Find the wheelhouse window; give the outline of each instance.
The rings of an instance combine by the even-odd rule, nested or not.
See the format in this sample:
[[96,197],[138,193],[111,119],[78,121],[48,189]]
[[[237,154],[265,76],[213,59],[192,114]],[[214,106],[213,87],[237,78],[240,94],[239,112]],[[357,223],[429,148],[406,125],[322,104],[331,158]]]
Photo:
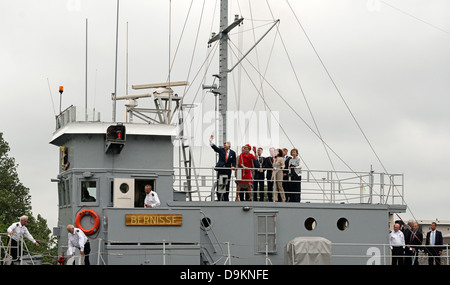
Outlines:
[[72,185],[71,180],[66,180],[65,183],[65,191],[66,201],[66,205],[70,205],[71,203],[71,191]]
[[59,205],[60,207],[64,206],[66,202],[65,201],[65,182],[64,180],[60,180],[60,182],[58,184],[58,189]]
[[59,207],[70,205],[70,199],[71,185],[70,180],[63,179],[62,178],[58,184],[58,193],[59,203]]
[[88,202],[96,202],[97,200],[97,181],[93,180],[89,180],[87,181],[81,181],[81,202],[85,203]]

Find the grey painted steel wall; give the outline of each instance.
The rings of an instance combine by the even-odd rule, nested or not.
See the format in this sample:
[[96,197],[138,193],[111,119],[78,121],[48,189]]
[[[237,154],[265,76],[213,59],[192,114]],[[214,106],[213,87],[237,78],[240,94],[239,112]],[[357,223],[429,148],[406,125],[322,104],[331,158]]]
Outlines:
[[[162,207],[166,206],[166,201],[173,200],[173,145],[170,136],[157,135],[153,136],[137,135],[127,135],[125,145],[119,154],[105,153],[105,134],[63,134],[51,143],[60,146],[64,146],[68,148],[70,167],[65,171],[60,168],[58,179],[62,180],[70,185],[65,193],[65,197],[62,203],[60,198],[58,224],[60,234],[58,255],[67,250],[67,236],[66,225],[74,224],[77,213],[82,209],[88,208],[94,210],[99,216],[102,225],[104,222],[103,209],[113,206],[112,201],[112,183],[114,178],[129,178],[149,180],[155,180],[155,189],[159,195]],[[96,202],[81,202],[81,181],[96,181],[97,187]],[[92,254],[99,252],[97,238],[107,239],[105,231],[101,226],[98,232],[90,236]],[[87,229],[91,227],[93,223],[87,216],[81,220],[81,225]],[[91,263],[95,265],[97,258],[91,257]],[[86,178],[86,173],[90,173],[90,177]],[[62,164],[59,158],[58,165]],[[143,188],[138,191],[144,192]]]
[[[207,203],[187,202],[172,202],[170,206],[200,207],[205,216],[210,218],[212,230],[220,243],[227,242],[231,243],[232,264],[266,264],[264,253],[256,253],[257,215],[268,213],[276,213],[276,253],[269,253],[270,261],[274,264],[284,264],[284,246],[295,237],[304,236],[314,236],[323,237],[334,243],[344,243],[367,244],[363,246],[333,246],[332,264],[366,264],[370,257],[364,257],[372,247],[377,247],[381,253],[389,254],[384,247],[378,245],[388,243],[388,219],[389,207],[382,205],[371,205],[349,204],[345,205],[335,204],[299,204],[264,202],[255,203],[237,202],[211,202]],[[201,242],[212,254],[213,246],[207,246],[212,243],[205,230],[202,229]],[[315,218],[317,225],[312,231],[305,229],[305,220],[310,217]],[[349,227],[343,231],[338,229],[337,222],[341,218],[347,218]],[[227,254],[226,245],[222,244],[224,252],[220,251],[214,256],[215,260],[219,259],[222,254]],[[338,255],[357,255],[361,257],[334,257]],[[243,210],[245,205],[251,208],[247,211]]]
[[[170,208],[136,209],[108,208],[104,210],[104,214],[107,220],[105,230],[107,234],[105,250],[107,253],[105,257],[109,264],[144,264],[159,265],[164,263],[169,265],[192,264],[200,264],[200,233],[199,229],[200,211],[198,208]],[[182,226],[129,226],[125,225],[125,218],[126,214],[182,214]],[[162,256],[165,249],[166,256]]]

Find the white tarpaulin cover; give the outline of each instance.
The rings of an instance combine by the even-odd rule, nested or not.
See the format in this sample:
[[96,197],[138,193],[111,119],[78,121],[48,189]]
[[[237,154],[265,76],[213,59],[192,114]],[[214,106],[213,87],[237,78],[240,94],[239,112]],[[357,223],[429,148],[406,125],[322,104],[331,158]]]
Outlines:
[[286,244],[285,249],[285,265],[331,265],[331,260],[332,246],[330,241],[324,238],[320,237],[297,237],[292,240]]

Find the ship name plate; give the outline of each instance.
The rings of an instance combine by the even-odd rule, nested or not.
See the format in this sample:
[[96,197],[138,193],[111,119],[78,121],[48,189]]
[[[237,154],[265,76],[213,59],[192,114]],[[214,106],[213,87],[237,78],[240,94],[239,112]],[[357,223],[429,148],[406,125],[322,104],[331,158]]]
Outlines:
[[126,226],[182,226],[182,214],[126,214]]

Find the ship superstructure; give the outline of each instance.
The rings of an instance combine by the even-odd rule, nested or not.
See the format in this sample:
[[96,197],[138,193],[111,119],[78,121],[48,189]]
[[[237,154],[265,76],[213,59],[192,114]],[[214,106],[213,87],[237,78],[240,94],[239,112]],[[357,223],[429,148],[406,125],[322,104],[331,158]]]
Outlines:
[[[53,231],[58,235],[59,255],[67,250],[67,235],[65,227],[79,219],[81,228],[92,231],[89,237],[92,249],[91,264],[167,264],[285,264],[285,246],[297,237],[324,238],[332,244],[332,264],[365,264],[376,255],[375,263],[385,264],[389,262],[388,231],[393,213],[403,213],[406,209],[401,197],[388,189],[402,186],[404,176],[380,173],[343,173],[304,171],[302,185],[305,203],[215,201],[215,175],[207,176],[199,192],[188,191],[185,175],[178,175],[180,169],[173,165],[173,140],[176,136],[176,126],[171,124],[111,123],[92,121],[77,120],[76,107],[71,107],[62,114],[61,119],[72,118],[56,130],[51,143],[61,148],[61,170],[58,176],[59,214],[58,227]],[[160,208],[148,209],[143,207],[144,187],[149,183],[158,194],[161,201]],[[356,194],[346,194],[352,198],[345,200],[336,197],[345,187],[357,188]],[[95,212],[98,217],[85,213],[86,208]],[[235,190],[233,186],[231,196],[234,201]],[[95,229],[96,219],[100,222]]]

